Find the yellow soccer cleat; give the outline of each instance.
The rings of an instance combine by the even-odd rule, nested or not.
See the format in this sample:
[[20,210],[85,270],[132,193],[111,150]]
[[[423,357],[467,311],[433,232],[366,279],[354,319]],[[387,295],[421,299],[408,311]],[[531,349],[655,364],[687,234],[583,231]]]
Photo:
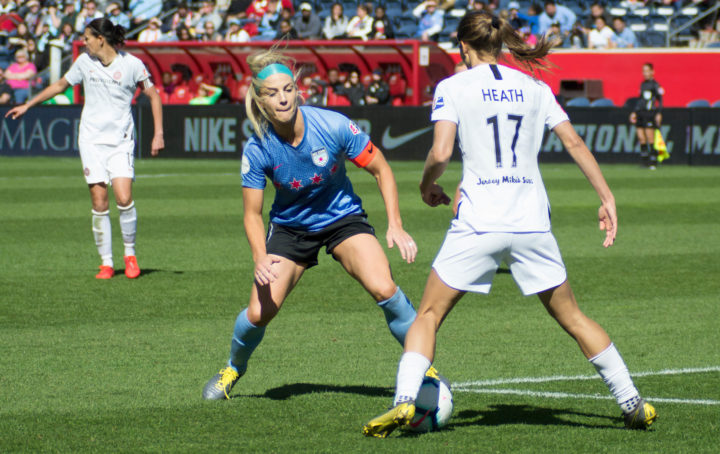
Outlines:
[[643,399],[641,399],[635,410],[629,413],[625,413],[624,416],[625,427],[629,429],[638,430],[648,430],[657,417],[657,413],[654,407]]
[[218,400],[229,399],[229,393],[234,385],[239,379],[241,375],[234,368],[227,366],[209,380],[206,384],[203,390],[203,399],[208,400]]
[[373,419],[363,426],[363,434],[366,436],[371,436],[380,438],[384,438],[397,428],[407,425],[411,422],[415,414],[415,406],[414,401],[407,401],[399,404],[392,408],[387,412]]

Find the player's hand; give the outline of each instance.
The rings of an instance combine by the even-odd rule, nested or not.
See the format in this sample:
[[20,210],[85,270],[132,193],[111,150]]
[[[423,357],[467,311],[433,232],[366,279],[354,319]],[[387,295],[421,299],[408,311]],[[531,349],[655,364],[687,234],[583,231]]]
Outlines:
[[634,112],[633,111],[630,115],[629,120],[631,124],[636,124],[637,120],[637,114]]
[[607,248],[613,245],[616,237],[618,226],[617,214],[614,201],[610,201],[602,204],[598,211],[599,225],[599,229],[605,231],[606,235],[603,246]]
[[412,237],[401,228],[393,227],[389,227],[386,236],[387,244],[388,248],[393,248],[393,245],[397,245],[402,258],[408,263],[414,263],[417,253],[417,246]]
[[17,106],[16,106],[11,109],[5,114],[5,118],[9,117],[13,119],[17,119],[18,118],[26,113],[29,107],[25,104]]
[[254,275],[256,283],[260,286],[265,286],[275,281],[279,277],[277,272],[273,268],[273,264],[280,262],[280,257],[272,254],[267,254],[256,261],[255,264]]
[[164,136],[161,134],[155,134],[152,140],[151,147],[151,155],[153,156],[157,156],[160,150],[164,148],[165,147],[164,140]]
[[449,205],[451,201],[450,197],[446,194],[441,186],[435,183],[426,189],[421,188],[421,196],[423,201],[428,205],[432,207],[435,207],[441,204],[445,205]]

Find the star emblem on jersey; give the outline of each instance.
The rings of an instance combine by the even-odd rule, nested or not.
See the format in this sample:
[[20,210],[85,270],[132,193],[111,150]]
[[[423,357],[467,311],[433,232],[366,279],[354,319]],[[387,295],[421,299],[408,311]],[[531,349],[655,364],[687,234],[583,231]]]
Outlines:
[[322,149],[316,150],[311,152],[312,162],[317,166],[323,167],[327,165],[328,161],[328,151],[324,148],[320,148]]
[[333,174],[337,172],[338,168],[337,164],[335,164],[331,167],[330,172],[332,174]]
[[291,188],[295,190],[298,190],[303,187],[302,183],[294,178],[293,177],[293,181],[290,184]]
[[322,176],[321,176],[316,173],[315,173],[313,177],[310,178],[313,184],[320,184],[323,180]]

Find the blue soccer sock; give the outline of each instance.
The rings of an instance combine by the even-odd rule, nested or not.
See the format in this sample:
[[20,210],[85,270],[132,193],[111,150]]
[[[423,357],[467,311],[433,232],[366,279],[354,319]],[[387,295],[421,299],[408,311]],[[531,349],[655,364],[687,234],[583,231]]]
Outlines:
[[247,363],[250,357],[263,338],[265,331],[265,327],[259,327],[254,325],[248,320],[247,313],[247,309],[245,309],[237,317],[232,338],[230,358],[228,362],[229,366],[234,368],[241,376],[247,370]]
[[405,337],[411,325],[416,317],[416,312],[412,304],[398,286],[396,293],[390,298],[384,301],[379,302],[378,306],[382,308],[389,328],[392,334],[403,347],[404,345]]

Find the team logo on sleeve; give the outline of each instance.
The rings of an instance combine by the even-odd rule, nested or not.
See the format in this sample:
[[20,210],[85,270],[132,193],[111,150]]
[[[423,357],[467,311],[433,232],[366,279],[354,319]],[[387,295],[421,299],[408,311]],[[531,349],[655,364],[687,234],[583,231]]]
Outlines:
[[327,165],[328,161],[328,154],[325,148],[320,148],[322,149],[316,150],[311,152],[312,162],[317,166],[323,167]]
[[349,127],[353,135],[357,135],[361,132],[359,128],[352,122],[350,122],[349,125]]
[[434,111],[444,106],[444,99],[442,96],[438,96],[440,97],[435,98],[433,105],[433,111]]
[[250,163],[248,158],[246,154],[243,154],[242,159],[241,167],[241,171],[243,175],[248,173],[250,169]]

